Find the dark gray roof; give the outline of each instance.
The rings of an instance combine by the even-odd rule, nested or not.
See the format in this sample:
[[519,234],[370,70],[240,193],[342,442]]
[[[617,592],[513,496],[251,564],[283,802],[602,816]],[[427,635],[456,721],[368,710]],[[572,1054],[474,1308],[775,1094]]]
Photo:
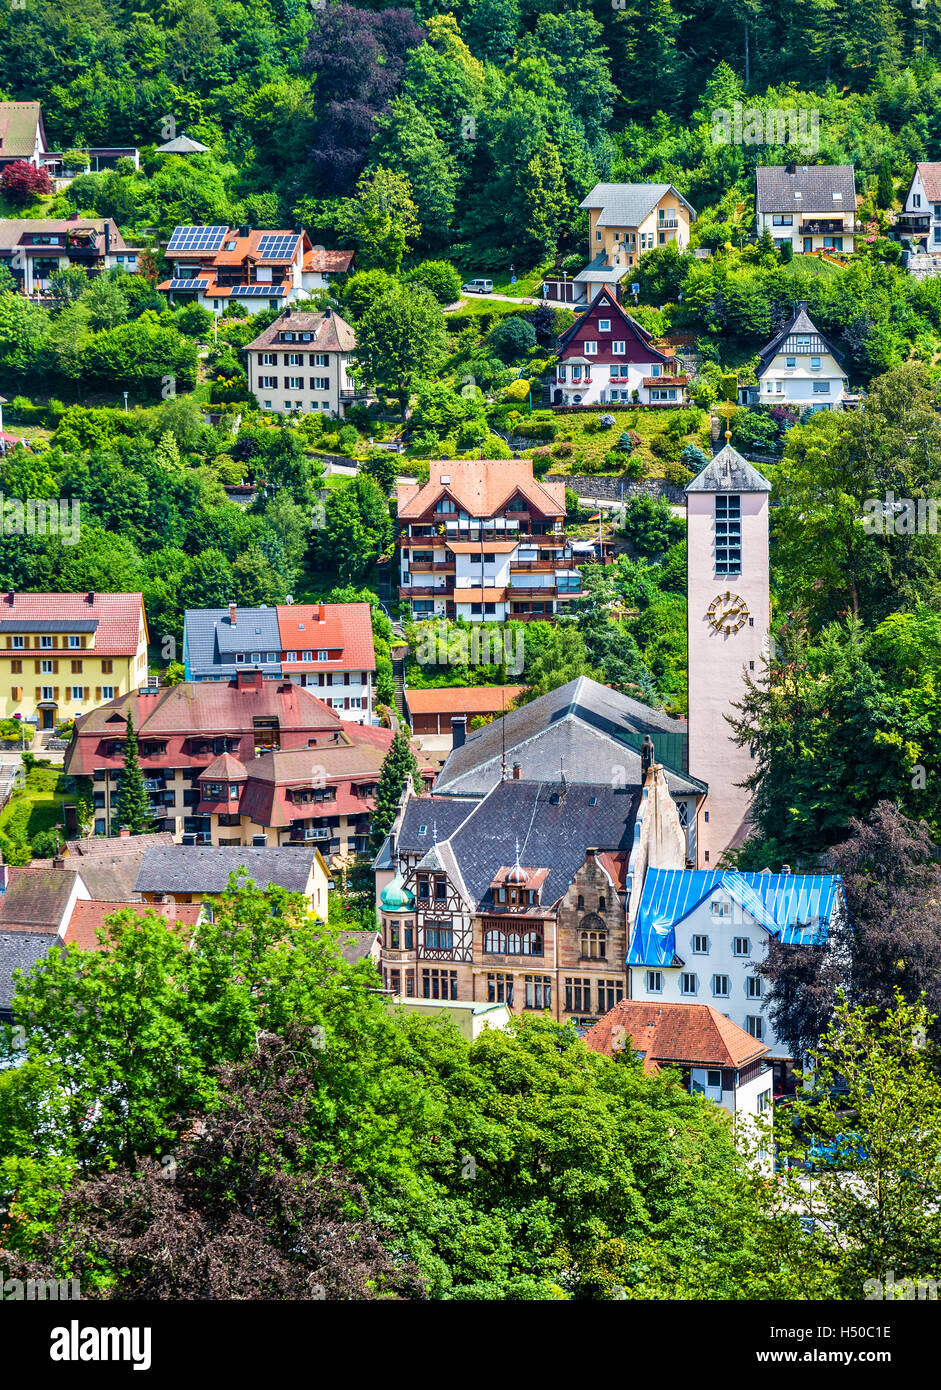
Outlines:
[[477,906],[489,900],[489,888],[498,870],[515,862],[517,839],[519,843],[519,863],[529,869],[547,867],[550,871],[541,895],[541,907],[555,903],[566,891],[590,846],[603,850],[630,849],[641,792],[639,785],[616,790],[609,785],[569,784],[563,790],[561,782],[512,780],[500,782],[438,851],[445,869],[452,860],[471,899]]
[[9,1011],[16,982],[13,977],[15,971],[29,972],[38,960],[43,959],[58,941],[58,935],[28,931],[24,932],[0,931],[0,1010]]
[[351,964],[370,957],[377,940],[377,932],[365,930],[349,930],[342,933],[338,941],[339,950],[345,960]]
[[673,794],[704,792],[706,785],[686,774],[687,724],[582,676],[471,733],[463,747],[452,750],[435,783],[435,792],[481,797],[502,779],[505,747],[506,777],[512,778],[513,765],[519,762],[522,780],[564,776],[570,782],[628,786],[641,784],[640,750],[647,732],[653,738],[658,759],[665,767],[668,786]]
[[847,212],[855,216],[856,205],[854,171],[851,165],[829,166],[797,166],[794,174],[788,173],[788,166],[761,166],[756,169],[756,213],[786,213],[801,212],[817,214]]
[[220,893],[226,890],[230,874],[244,868],[253,882],[261,888],[276,884],[292,892],[305,891],[317,851],[315,847],[175,846],[157,847],[147,851],[135,884],[137,892],[191,892]]
[[194,680],[206,675],[218,677],[235,675],[238,668],[233,660],[236,654],[244,654],[249,660],[253,651],[264,654],[269,651],[278,652],[279,662],[264,665],[265,674],[281,675],[280,653],[281,645],[277,607],[263,608],[238,608],[235,626],[230,623],[229,608],[186,610],[184,622],[184,654],[188,673]]
[[620,184],[598,183],[579,205],[581,209],[603,209],[598,220],[598,226],[637,226],[650,212],[667,192],[672,191],[688,210],[692,221],[696,219],[696,213],[692,206],[673,185],[666,183],[646,183]]
[[714,456],[704,469],[687,485],[686,492],[730,493],[771,492],[771,485],[762,474],[727,442]]
[[397,840],[397,851],[401,854],[424,853],[431,848],[436,837],[439,841],[447,839],[469,815],[477,804],[477,799],[433,796],[418,798],[411,798],[406,808]]
[[573,277],[575,283],[600,280],[609,283],[618,283],[628,272],[628,266],[610,266],[604,253],[599,253],[583,270]]
[[[842,362],[842,356],[823,335],[810,318],[808,314],[806,301],[800,301],[789,320],[778,330],[761,351],[760,355],[761,361],[755,375],[760,378],[767,370],[789,336],[793,334],[801,334],[810,336],[812,340],[817,339],[838,362]],[[817,344],[813,344],[812,350],[818,351]]]

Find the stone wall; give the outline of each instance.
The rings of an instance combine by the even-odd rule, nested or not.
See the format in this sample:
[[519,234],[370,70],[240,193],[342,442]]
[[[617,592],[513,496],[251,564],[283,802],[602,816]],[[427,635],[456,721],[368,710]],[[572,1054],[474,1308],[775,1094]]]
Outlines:
[[544,481],[561,481],[581,498],[585,497],[616,501],[626,501],[635,496],[646,495],[655,498],[663,498],[673,505],[683,505],[685,498],[684,489],[660,479],[629,480],[605,476],[582,475],[572,476],[548,473]]

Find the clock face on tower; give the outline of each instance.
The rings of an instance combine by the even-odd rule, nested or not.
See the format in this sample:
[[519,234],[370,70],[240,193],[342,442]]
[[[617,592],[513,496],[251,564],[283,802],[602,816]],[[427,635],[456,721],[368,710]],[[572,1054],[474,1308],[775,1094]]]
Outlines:
[[709,606],[706,616],[717,632],[725,632],[728,636],[738,631],[747,621],[749,614],[746,604],[741,597],[726,589],[724,594],[717,595]]

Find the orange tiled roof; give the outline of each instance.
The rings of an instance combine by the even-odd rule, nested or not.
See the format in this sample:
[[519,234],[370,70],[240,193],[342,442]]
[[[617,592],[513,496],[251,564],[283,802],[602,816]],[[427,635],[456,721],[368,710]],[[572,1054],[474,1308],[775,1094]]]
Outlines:
[[406,689],[405,696],[409,709],[414,714],[435,714],[442,713],[467,714],[500,713],[504,706],[508,708],[524,687],[516,685],[496,685],[458,688]]
[[584,1042],[591,1049],[611,1056],[619,1045],[619,1036],[613,1030],[624,1029],[634,1050],[644,1053],[644,1070],[652,1070],[655,1064],[684,1063],[688,1065],[738,1068],[768,1053],[768,1048],[709,1005],[622,1000],[585,1034]]
[[191,932],[197,925],[201,909],[200,905],[178,905],[171,903],[144,904],[139,902],[78,900],[74,905],[63,939],[66,945],[73,944],[85,950],[107,950],[108,946],[98,941],[97,931],[105,926],[105,919],[118,912],[132,910],[141,915],[151,910],[166,920],[179,922]]
[[0,624],[7,624],[3,631],[14,632],[17,620],[50,622],[95,619],[94,644],[83,651],[86,656],[129,656],[136,653],[142,618],[142,594],[135,593],[24,593],[7,591],[0,593]]
[[[342,670],[375,671],[376,661],[372,630],[370,605],[365,602],[344,604],[310,604],[278,605],[277,610],[280,639],[282,651],[324,650],[339,652],[332,661],[317,664],[317,670]],[[309,669],[309,664],[284,662],[284,672]]]
[[414,519],[427,513],[441,497],[448,495],[473,517],[492,517],[519,493],[541,514],[556,517],[565,516],[564,483],[541,483],[534,480],[532,460],[516,459],[511,460],[465,460],[431,461],[429,465],[429,482],[419,487],[411,484],[400,485],[398,489],[398,515],[400,520]]

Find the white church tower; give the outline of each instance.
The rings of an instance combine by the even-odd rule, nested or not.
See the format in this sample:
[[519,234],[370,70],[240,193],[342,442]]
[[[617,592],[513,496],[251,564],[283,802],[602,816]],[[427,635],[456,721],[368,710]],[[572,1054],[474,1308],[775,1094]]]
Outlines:
[[745,674],[758,678],[768,649],[770,614],[769,547],[769,482],[727,443],[686,489],[688,533],[688,578],[689,774],[708,783],[708,796],[700,810],[696,836],[698,868],[717,868],[724,849],[738,846],[748,834],[749,794],[738,785],[754,770],[750,748],[737,746],[725,715],[736,715],[733,705],[743,698]]

